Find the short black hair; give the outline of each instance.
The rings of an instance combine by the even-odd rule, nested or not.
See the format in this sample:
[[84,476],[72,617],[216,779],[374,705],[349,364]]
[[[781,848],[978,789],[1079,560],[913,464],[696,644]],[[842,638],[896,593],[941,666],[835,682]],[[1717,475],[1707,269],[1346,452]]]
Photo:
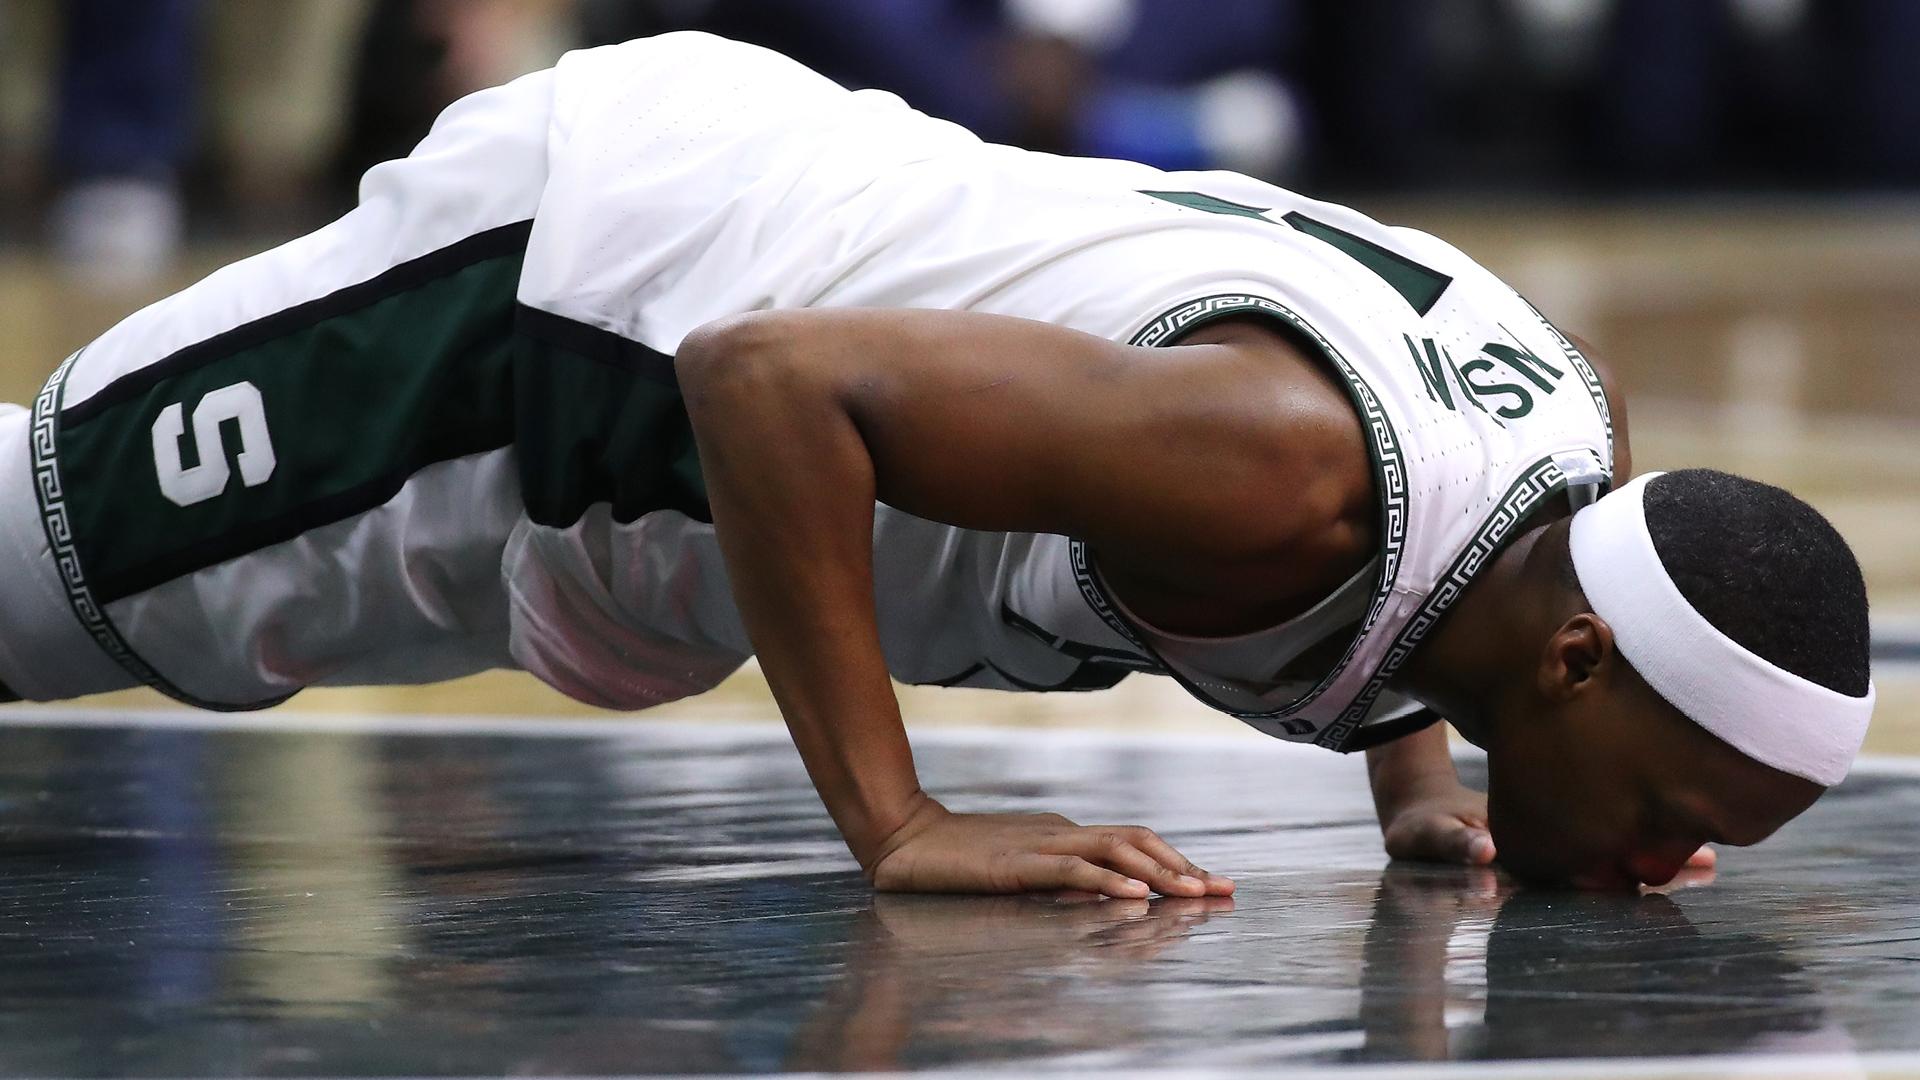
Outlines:
[[1761,659],[1821,686],[1851,696],[1864,696],[1870,684],[1870,628],[1865,584],[1856,557],[1835,528],[1818,511],[1782,488],[1711,469],[1684,469],[1660,475],[1648,483],[1644,496],[1647,524],[1656,553],[1684,598],[1714,627]]

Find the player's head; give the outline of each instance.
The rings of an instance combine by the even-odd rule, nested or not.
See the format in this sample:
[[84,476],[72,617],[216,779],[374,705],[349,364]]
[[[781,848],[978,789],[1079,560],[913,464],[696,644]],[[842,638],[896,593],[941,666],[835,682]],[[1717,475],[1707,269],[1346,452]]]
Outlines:
[[1503,864],[1525,876],[1603,887],[1665,882],[1703,841],[1747,845],[1772,834],[1844,775],[1859,746],[1872,705],[1867,599],[1858,565],[1844,541],[1820,513],[1778,488],[1708,469],[1645,476],[1552,528],[1539,555],[1551,575],[1551,631],[1497,710],[1488,738],[1492,827]]

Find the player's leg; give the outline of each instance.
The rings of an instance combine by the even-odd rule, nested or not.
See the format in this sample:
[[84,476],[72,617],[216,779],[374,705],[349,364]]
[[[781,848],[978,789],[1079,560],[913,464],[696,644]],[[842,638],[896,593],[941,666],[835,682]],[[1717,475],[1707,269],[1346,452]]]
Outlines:
[[[57,698],[144,681],[197,705],[256,706],[357,665],[369,677],[434,677],[493,662],[476,643],[496,637],[482,579],[497,593],[499,548],[517,511],[512,463],[512,324],[521,260],[545,178],[553,76],[544,72],[456,103],[411,157],[374,168],[364,179],[359,207],[331,226],[233,266],[128,318],[60,366],[28,414],[0,415],[0,631],[0,678],[31,699]],[[380,645],[418,639],[427,644],[383,668]]]

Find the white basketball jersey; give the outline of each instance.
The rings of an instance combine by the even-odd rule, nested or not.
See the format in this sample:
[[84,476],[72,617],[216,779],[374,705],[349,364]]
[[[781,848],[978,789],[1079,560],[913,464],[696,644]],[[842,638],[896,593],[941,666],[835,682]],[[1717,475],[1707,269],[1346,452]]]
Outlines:
[[[1105,595],[1094,554],[1066,536],[975,532],[877,508],[874,563],[882,642],[891,671],[902,681],[1018,689],[1106,687],[1136,669],[1170,673],[1206,702],[1277,736],[1341,747],[1358,726],[1406,708],[1384,690],[1406,656],[1527,514],[1574,479],[1597,482],[1612,471],[1612,433],[1598,379],[1574,347],[1512,290],[1446,243],[1231,173],[1168,173],[1133,163],[1055,157],[987,144],[880,91],[850,92],[772,52],[692,33],[569,54],[554,70],[458,105],[413,159],[390,166],[362,197],[401,208],[333,226],[385,247],[433,248],[389,236],[397,219],[421,230],[525,239],[518,281],[519,334],[557,350],[670,375],[670,357],[691,330],[728,314],[791,307],[968,309],[1034,319],[1137,345],[1158,347],[1221,317],[1265,317],[1317,349],[1342,379],[1367,430],[1379,497],[1381,548],[1371,573],[1296,629],[1274,635],[1273,673],[1342,624],[1345,655],[1318,680],[1219,677],[1205,661],[1206,644],[1161,651]],[[285,586],[286,611],[256,591],[240,613],[251,632],[301,608],[338,634],[379,635],[385,608],[410,632],[377,656],[338,649],[339,662],[276,665],[209,628],[213,648],[169,662],[202,703],[264,702],[309,684],[393,677],[412,650],[436,676],[492,666],[521,666],[582,702],[633,709],[708,690],[751,655],[710,525],[687,507],[588,502],[561,515],[520,509],[540,502],[527,431],[514,435],[520,475],[485,455],[441,464],[453,502],[417,473],[393,499],[475,507],[459,540],[388,503],[350,530],[357,557],[382,566],[377,587],[340,573],[322,588]],[[463,621],[423,616],[406,570],[423,543],[437,553],[440,578],[496,581],[499,600]],[[216,626],[241,607],[205,586],[158,585],[170,605],[201,605],[205,619],[145,619],[175,629],[171,651],[202,644],[181,626]],[[518,187],[476,220],[445,177],[511,153],[500,174]],[[171,322],[210,320],[207,331],[233,334],[235,304],[204,284],[175,300]],[[90,394],[161,358],[102,348],[120,359],[76,360],[72,378]],[[276,580],[331,557],[282,537],[281,546],[235,559],[278,557]],[[306,240],[259,258],[289,278],[320,245]],[[539,347],[520,354],[516,386],[543,379]],[[96,427],[101,405],[53,401]],[[120,622],[138,623],[143,594],[121,599]],[[339,270],[345,289],[381,268]],[[1275,476],[1273,498],[1288,498],[1288,477]],[[531,143],[545,149],[534,169],[523,159]],[[286,302],[314,303],[310,283]]]

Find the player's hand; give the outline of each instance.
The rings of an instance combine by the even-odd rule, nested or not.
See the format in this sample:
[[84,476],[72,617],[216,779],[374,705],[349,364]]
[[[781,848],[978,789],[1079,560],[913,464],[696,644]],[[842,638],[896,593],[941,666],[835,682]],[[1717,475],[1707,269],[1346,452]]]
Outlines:
[[1384,821],[1382,828],[1386,849],[1391,858],[1481,866],[1492,864],[1497,853],[1490,829],[1487,795],[1454,782],[1443,787],[1408,799]]
[[1059,815],[955,815],[931,799],[925,799],[905,824],[891,835],[867,870],[876,889],[884,892],[997,893],[1076,891],[1121,898],[1144,898],[1153,892],[1186,897],[1231,895],[1234,882],[1200,869],[1151,831],[1139,826],[1080,826]]

